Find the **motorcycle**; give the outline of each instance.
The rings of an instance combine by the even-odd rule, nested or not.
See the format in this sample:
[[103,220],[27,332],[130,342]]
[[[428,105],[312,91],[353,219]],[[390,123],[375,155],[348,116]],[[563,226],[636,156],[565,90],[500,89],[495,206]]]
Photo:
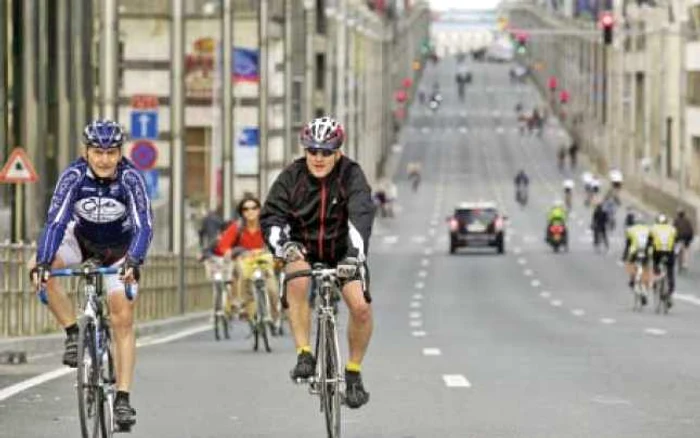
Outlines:
[[547,241],[553,249],[554,252],[559,252],[560,247],[564,247],[568,252],[568,241],[566,232],[566,228],[564,224],[558,222],[554,222],[548,226],[547,233]]

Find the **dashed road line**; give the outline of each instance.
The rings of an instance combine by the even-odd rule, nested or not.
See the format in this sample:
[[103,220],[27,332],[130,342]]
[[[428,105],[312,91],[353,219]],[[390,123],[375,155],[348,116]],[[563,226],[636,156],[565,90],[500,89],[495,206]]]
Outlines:
[[645,333],[657,336],[662,336],[667,334],[667,331],[663,329],[655,328],[646,328],[644,331]]
[[533,275],[533,271],[530,269],[525,269],[523,272],[524,275],[529,277]]
[[456,387],[467,388],[471,387],[471,383],[462,375],[443,375],[443,380],[447,387]]
[[611,318],[601,318],[600,321],[603,324],[610,325],[615,323],[616,321],[615,319]]
[[415,286],[416,289],[423,289],[425,286],[426,285],[422,282],[416,282],[414,286]]
[[517,261],[520,265],[524,265],[527,264],[527,260],[526,259],[521,257]]
[[420,320],[411,320],[410,322],[410,326],[416,328],[421,327],[423,326],[423,322]]
[[413,301],[410,303],[410,307],[415,309],[420,308],[422,307],[422,303],[419,301]]
[[429,256],[433,254],[433,249],[431,248],[427,248],[424,250],[424,254]]
[[421,270],[420,272],[419,270],[418,276],[422,278],[423,278],[427,277],[427,273],[428,274],[426,270]]
[[561,307],[563,303],[561,300],[553,300],[551,301],[550,302],[551,306],[556,307]]
[[534,287],[538,287],[542,284],[541,283],[539,280],[535,279],[531,281],[531,286]]
[[586,312],[582,309],[574,309],[570,312],[575,316],[577,316],[579,317],[584,315],[585,313]]
[[430,260],[426,258],[425,258],[421,260],[421,265],[424,267],[426,267],[430,265]]
[[423,351],[423,355],[428,356],[440,356],[441,354],[441,350],[438,348],[424,348]]
[[522,249],[519,247],[515,247],[513,250],[514,254],[520,254],[522,253]]
[[383,242],[386,244],[394,244],[398,242],[399,238],[399,236],[386,236],[383,238]]
[[412,331],[412,336],[417,337],[425,337],[427,333],[424,331]]
[[423,295],[419,293],[415,293],[417,294],[414,294],[412,298],[415,300],[418,300],[423,299]]
[[690,294],[685,294],[677,292],[676,293],[675,291],[674,296],[675,299],[699,306],[700,306],[700,298],[694,295]]
[[422,312],[416,311],[409,313],[409,317],[412,319],[417,319],[421,318],[422,314],[420,313]]
[[540,296],[541,297],[546,299],[551,297],[551,293],[546,291],[544,291],[539,294]]

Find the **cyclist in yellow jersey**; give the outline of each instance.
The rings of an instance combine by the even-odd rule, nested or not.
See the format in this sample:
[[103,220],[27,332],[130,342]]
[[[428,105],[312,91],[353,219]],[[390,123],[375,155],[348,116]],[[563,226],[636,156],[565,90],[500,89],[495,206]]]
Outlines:
[[[623,261],[626,262],[626,270],[629,276],[629,287],[634,288],[635,277],[636,273],[636,264],[639,260],[643,268],[642,277],[642,284],[647,288],[651,287],[650,282],[648,255],[648,246],[650,230],[649,226],[640,222],[634,214],[630,213],[627,218],[628,226],[626,230],[626,245],[623,254]],[[644,293],[641,297],[641,304],[646,306],[647,297]]]
[[675,287],[675,277],[674,273],[675,257],[674,251],[676,242],[677,232],[674,226],[668,223],[668,219],[664,214],[660,214],[657,218],[655,223],[650,229],[648,247],[652,249],[652,256],[654,272],[657,276],[660,272],[659,267],[662,259],[666,259],[669,292],[668,301],[668,307],[672,305],[672,297]]

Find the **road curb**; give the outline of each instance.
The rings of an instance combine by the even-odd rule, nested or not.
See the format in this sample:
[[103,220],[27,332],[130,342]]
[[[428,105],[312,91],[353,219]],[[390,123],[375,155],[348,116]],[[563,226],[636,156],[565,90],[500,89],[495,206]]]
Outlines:
[[[56,333],[56,334],[27,337],[8,338],[0,339],[0,352],[20,352],[24,353],[30,357],[36,355],[62,351],[65,337],[64,333]],[[136,327],[137,339],[165,332],[177,330],[182,328],[201,324],[207,321],[211,315],[211,311],[203,311],[184,315],[161,320],[138,323]]]

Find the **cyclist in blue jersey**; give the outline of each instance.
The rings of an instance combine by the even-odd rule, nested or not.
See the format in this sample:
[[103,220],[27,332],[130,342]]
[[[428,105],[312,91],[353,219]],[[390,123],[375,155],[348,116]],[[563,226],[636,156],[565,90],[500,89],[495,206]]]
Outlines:
[[144,260],[152,238],[152,212],[144,180],[138,170],[121,154],[125,136],[120,124],[107,120],[96,120],[86,126],[83,133],[85,148],[83,156],[75,161],[60,175],[52,197],[47,216],[47,222],[39,239],[35,265],[31,271],[32,279],[36,287],[46,286],[50,310],[67,333],[63,363],[71,367],[77,367],[78,347],[78,329],[70,300],[60,289],[58,281],[49,277],[50,270],[78,264],[88,259],[97,259],[105,266],[122,266],[121,275],[106,276],[104,282],[107,293],[111,325],[115,344],[115,356],[117,393],[114,407],[115,419],[119,426],[130,427],[135,423],[135,412],[129,402],[129,390],[133,376],[135,357],[135,342],[133,304],[125,295],[125,283],[130,283],[135,294],[140,268]]

